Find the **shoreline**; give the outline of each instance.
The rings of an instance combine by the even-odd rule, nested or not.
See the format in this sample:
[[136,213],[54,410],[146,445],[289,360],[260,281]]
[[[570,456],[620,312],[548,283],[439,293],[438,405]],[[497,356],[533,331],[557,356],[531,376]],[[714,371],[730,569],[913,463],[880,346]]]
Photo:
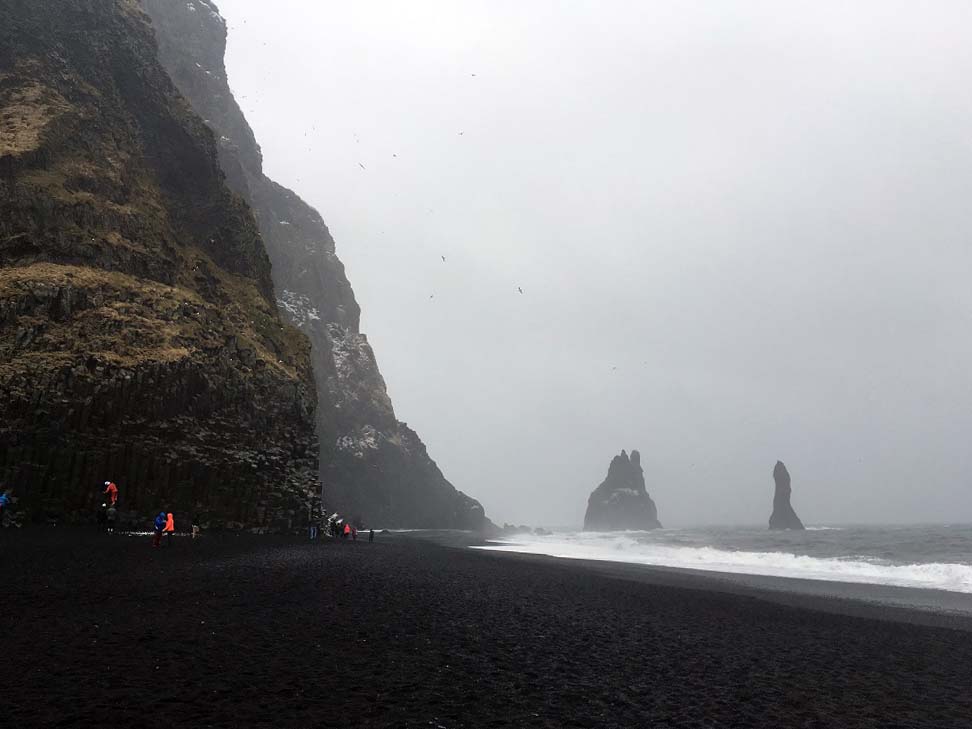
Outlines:
[[942,627],[972,632],[972,594],[873,584],[818,580],[794,577],[765,576],[609,561],[556,557],[532,553],[472,548],[475,552],[504,558],[519,559],[535,563],[573,567],[603,576],[656,585],[747,596],[793,607],[841,615],[869,618],[932,627]]
[[848,616],[869,618],[930,627],[940,627],[972,632],[972,594],[925,588],[763,575],[641,564],[628,562],[552,556],[537,553],[494,549],[508,544],[467,532],[444,530],[413,530],[388,533],[391,538],[424,541],[446,548],[470,550],[476,553],[540,564],[573,567],[603,576],[657,585],[753,597],[778,604]]
[[933,627],[943,627],[972,632],[972,593],[861,582],[725,572],[607,560],[552,556],[535,552],[506,550],[508,543],[466,532],[442,530],[413,530],[409,532],[391,532],[390,536],[403,539],[422,540],[448,548],[465,549],[502,558],[521,559],[539,564],[572,566],[600,575],[646,583],[756,597],[783,605],[844,615],[873,618]]
[[556,556],[524,551],[504,550],[510,544],[467,532],[443,530],[413,530],[408,532],[390,532],[390,536],[404,539],[423,540],[445,547],[462,549],[514,559],[522,558],[541,564],[572,565],[598,574],[648,583],[760,597],[781,604],[842,614],[895,620],[901,622],[972,631],[972,594],[935,589],[797,577],[774,576],[643,564],[630,562]]

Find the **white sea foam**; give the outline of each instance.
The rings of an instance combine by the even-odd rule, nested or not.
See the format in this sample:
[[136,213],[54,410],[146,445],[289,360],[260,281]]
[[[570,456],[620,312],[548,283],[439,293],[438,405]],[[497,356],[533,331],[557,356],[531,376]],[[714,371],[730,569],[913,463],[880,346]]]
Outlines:
[[488,550],[540,554],[562,558],[609,561],[729,573],[897,586],[972,593],[972,565],[952,563],[893,564],[885,560],[860,556],[837,558],[819,558],[778,551],[730,551],[707,546],[697,547],[676,546],[638,541],[632,534],[575,533],[541,537],[526,537],[480,548]]

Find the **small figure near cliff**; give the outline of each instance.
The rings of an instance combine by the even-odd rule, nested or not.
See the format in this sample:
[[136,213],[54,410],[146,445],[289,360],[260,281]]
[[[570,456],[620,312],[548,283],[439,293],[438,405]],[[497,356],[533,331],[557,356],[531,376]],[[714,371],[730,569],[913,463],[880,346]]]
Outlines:
[[630,456],[623,451],[611,461],[607,478],[590,496],[585,517],[584,530],[592,531],[644,530],[661,528],[655,504],[647,492],[639,452],[633,450]]
[[166,535],[166,546],[171,548],[172,542],[172,537],[175,531],[174,520],[174,515],[170,512],[166,516],[166,521],[164,530]]
[[317,540],[320,530],[320,526],[323,519],[323,507],[318,497],[313,497],[309,503],[308,508],[308,525],[309,537],[311,541]]
[[773,510],[769,523],[769,528],[775,530],[791,529],[798,530],[804,530],[804,526],[792,507],[790,500],[791,494],[791,481],[790,476],[784,464],[778,460],[773,473],[775,483],[774,504]]
[[118,499],[118,488],[116,484],[110,481],[105,481],[105,488],[103,492],[108,498],[108,503],[115,505]]
[[163,510],[155,517],[154,524],[155,533],[153,539],[153,547],[156,548],[160,546],[163,532],[166,526],[167,519],[166,518],[166,514]]

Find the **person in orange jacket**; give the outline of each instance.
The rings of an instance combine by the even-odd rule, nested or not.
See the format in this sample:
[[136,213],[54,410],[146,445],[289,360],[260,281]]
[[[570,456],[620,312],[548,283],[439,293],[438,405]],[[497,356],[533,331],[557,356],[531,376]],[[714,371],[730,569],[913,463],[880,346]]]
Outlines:
[[170,511],[166,516],[166,523],[164,529],[166,537],[166,545],[171,547],[171,539],[173,534],[175,530],[174,523],[174,516]]

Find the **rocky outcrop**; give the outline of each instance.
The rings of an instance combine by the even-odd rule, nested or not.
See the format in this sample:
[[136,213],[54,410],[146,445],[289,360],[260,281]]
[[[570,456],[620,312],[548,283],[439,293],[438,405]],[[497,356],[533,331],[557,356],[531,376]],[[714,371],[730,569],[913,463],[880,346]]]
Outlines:
[[589,498],[583,529],[591,531],[644,530],[661,528],[655,504],[647,492],[639,452],[633,450],[630,456],[623,450],[620,455],[614,457],[610,465],[607,477],[593,492]]
[[773,510],[769,523],[769,528],[775,530],[792,529],[801,530],[805,528],[803,524],[795,512],[791,504],[791,478],[784,464],[778,460],[774,469],[773,475],[775,483]]
[[105,479],[121,486],[121,511],[135,522],[167,507],[183,525],[191,518],[210,526],[286,529],[300,522],[305,500],[319,488],[315,411],[317,400],[307,338],[279,318],[267,254],[249,207],[226,185],[213,134],[183,99],[158,61],[158,48],[148,19],[132,0],[6,1],[0,4],[0,482],[14,488],[20,510],[38,519],[81,520],[92,517]]
[[252,206],[272,262],[272,273],[280,312],[311,340],[313,351],[313,368],[318,391],[317,426],[321,444],[320,460],[328,507],[383,527],[425,527],[481,529],[489,525],[480,503],[456,490],[441,473],[417,435],[398,420],[367,338],[359,329],[360,310],[335,249],[335,244],[321,216],[291,191],[270,180],[263,174],[261,150],[229,87],[224,62],[227,26],[212,0],[140,0],[153,21],[159,40],[160,58],[174,81],[219,139],[219,158],[231,186]]

